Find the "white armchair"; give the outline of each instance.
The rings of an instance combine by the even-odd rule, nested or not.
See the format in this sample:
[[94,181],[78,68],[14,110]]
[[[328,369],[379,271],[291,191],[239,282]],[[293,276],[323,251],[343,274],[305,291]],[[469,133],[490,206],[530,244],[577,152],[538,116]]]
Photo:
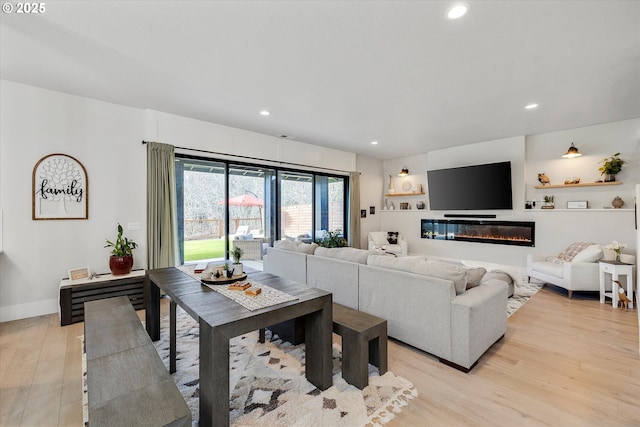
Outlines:
[[[553,260],[557,255],[535,255],[531,254],[527,255],[527,273],[529,280],[533,278],[558,286],[567,290],[569,298],[572,298],[573,291],[599,291],[599,266],[598,262],[600,259],[609,260],[615,259],[615,252],[602,248],[599,257],[595,248],[589,247],[582,252],[576,255],[574,259],[570,262]],[[626,254],[621,254],[621,262],[635,263],[635,256]],[[607,284],[608,290],[610,290],[611,285]],[[591,249],[591,257],[587,252]]]
[[[408,252],[408,245],[406,241],[400,233],[397,234],[397,243],[390,243],[390,233],[385,231],[368,232],[368,250],[381,250],[387,253],[393,253],[391,254],[406,256]],[[393,233],[394,237],[396,233]]]

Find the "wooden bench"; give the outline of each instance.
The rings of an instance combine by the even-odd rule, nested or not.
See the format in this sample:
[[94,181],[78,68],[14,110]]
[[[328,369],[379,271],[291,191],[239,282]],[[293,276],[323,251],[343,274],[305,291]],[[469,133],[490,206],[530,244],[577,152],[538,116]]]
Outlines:
[[[368,363],[378,367],[380,375],[386,373],[388,368],[387,341],[387,321],[377,317],[333,302],[333,332],[342,337],[342,377],[350,384],[362,389],[368,385]],[[284,336],[299,338],[304,342],[304,319],[294,319],[297,323],[278,324],[286,334],[287,328],[296,327],[302,336],[290,332]],[[265,329],[260,329],[258,341],[265,343]],[[270,325],[269,329],[276,333],[282,338],[278,328]],[[299,344],[286,338],[283,340],[291,342],[295,345]],[[298,320],[302,322],[298,325]]]
[[192,426],[191,412],[173,380],[165,367],[143,325],[133,309],[128,297],[119,297],[86,302],[84,308],[85,349],[86,353],[89,427],[146,425],[163,426]]
[[350,384],[362,389],[368,385],[368,363],[378,367],[380,376],[387,372],[387,321],[377,317],[333,302],[333,332],[342,337],[342,377]]

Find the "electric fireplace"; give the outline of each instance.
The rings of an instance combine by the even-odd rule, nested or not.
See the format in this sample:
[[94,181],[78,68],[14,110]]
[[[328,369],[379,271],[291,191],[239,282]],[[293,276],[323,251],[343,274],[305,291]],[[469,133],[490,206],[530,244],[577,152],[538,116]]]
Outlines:
[[532,247],[535,246],[535,222],[504,221],[474,220],[442,219],[421,219],[421,237],[426,239],[445,240],[451,240],[508,245],[528,246]]

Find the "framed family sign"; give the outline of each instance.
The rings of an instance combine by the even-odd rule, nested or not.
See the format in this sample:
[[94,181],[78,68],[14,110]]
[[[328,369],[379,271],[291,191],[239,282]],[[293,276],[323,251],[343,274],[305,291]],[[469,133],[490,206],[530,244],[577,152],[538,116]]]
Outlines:
[[32,220],[40,220],[88,219],[88,180],[85,168],[78,160],[71,156],[64,154],[50,154],[40,159],[36,164],[33,170],[32,181]]

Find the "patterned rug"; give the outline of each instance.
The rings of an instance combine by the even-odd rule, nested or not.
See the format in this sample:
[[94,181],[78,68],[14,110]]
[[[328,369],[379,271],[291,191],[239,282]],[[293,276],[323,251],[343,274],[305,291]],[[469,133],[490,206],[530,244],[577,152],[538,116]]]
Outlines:
[[508,317],[512,315],[534,295],[542,289],[543,285],[542,283],[531,283],[523,282],[514,286],[514,295],[508,299],[508,305],[507,309]]
[[[369,365],[369,386],[362,390],[348,384],[341,378],[341,348],[335,343],[333,347],[333,386],[322,392],[306,380],[304,373],[305,359],[304,344],[294,346],[274,336],[267,330],[265,344],[258,343],[257,331],[232,339],[230,345],[230,419],[233,426],[375,426],[385,424],[417,395],[417,391],[410,382],[389,372],[380,377],[375,366]],[[189,316],[178,308],[177,327],[177,371],[173,377],[192,412],[195,426],[199,417],[198,324]],[[166,366],[169,364],[168,317],[162,317],[161,338],[155,345]]]

